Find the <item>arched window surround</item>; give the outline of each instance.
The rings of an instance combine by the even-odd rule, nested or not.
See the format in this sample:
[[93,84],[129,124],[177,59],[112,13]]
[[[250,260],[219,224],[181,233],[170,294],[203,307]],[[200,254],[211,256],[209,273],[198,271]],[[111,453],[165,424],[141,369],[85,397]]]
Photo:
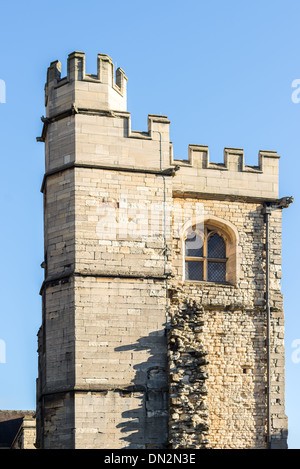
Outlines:
[[[239,278],[239,264],[240,266],[239,257],[239,237],[237,228],[232,223],[228,221],[212,215],[204,217],[203,223],[199,225],[195,225],[192,220],[187,221],[183,226],[181,232],[181,236],[183,271],[183,280],[186,282],[207,282],[207,280],[189,280],[185,278],[185,242],[189,231],[192,227],[194,231],[203,233],[206,228],[222,237],[226,246],[226,272],[225,283],[235,285]],[[212,283],[218,283],[217,281]]]

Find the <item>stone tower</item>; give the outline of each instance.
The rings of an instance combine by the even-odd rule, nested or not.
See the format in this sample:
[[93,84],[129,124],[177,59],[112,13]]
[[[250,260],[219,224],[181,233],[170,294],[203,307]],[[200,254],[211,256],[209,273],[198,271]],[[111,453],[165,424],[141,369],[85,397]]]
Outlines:
[[246,166],[242,149],[225,148],[223,163],[211,163],[207,146],[190,145],[188,160],[174,160],[169,135],[169,122],[166,116],[149,115],[147,132],[132,131],[126,96],[127,79],[122,69],[116,71],[108,55],[98,54],[97,75],[86,75],[84,52],[74,52],[68,56],[67,77],[61,78],[59,61],[50,64],[45,89],[46,116],[40,141],[45,142],[45,173],[42,185],[44,201],[44,281],[41,289],[42,303],[42,325],[38,333],[39,373],[37,384],[37,446],[41,448],[251,448],[286,447],[287,425],[284,407],[284,318],[280,288],[281,268],[281,209],[290,203],[289,198],[278,200],[278,156],[276,152],[260,151],[258,166]]

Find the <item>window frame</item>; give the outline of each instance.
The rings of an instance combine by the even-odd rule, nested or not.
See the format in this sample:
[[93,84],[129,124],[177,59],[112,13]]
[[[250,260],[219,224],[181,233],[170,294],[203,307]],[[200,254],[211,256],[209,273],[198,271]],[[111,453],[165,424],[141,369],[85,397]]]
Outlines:
[[[188,279],[184,276],[185,281],[192,282],[206,282],[218,284],[224,284],[228,283],[227,278],[228,247],[228,240],[226,235],[223,231],[216,227],[208,224],[204,224],[204,229],[200,231],[198,230],[196,225],[192,227],[194,232],[203,239],[203,256],[186,256],[186,242],[188,234],[189,234],[187,229],[184,241],[184,274],[186,270],[186,262],[201,262],[202,266],[203,278],[198,280],[192,279]],[[208,244],[209,238],[216,234],[223,239],[225,246],[225,258],[216,258],[208,257]],[[221,263],[225,264],[225,281],[214,281],[208,279],[208,266],[209,262]]]

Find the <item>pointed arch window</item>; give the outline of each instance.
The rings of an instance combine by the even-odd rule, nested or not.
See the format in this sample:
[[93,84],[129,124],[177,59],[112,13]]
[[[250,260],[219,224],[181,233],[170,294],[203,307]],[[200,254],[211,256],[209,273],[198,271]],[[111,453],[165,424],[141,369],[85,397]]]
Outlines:
[[204,229],[197,229],[197,227],[191,227],[186,234],[185,245],[185,279],[195,281],[205,281],[219,283],[224,283],[226,282],[227,250],[227,244],[226,235],[219,230],[209,226],[205,226]]

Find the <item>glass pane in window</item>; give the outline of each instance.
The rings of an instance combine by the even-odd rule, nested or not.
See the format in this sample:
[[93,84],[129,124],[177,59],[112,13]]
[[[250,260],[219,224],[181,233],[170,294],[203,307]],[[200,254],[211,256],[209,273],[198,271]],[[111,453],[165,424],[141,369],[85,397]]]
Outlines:
[[189,257],[203,257],[203,239],[193,231],[192,231],[188,233],[185,243],[185,255]]
[[208,242],[208,257],[211,258],[225,258],[226,256],[226,248],[225,243],[222,237],[221,237],[216,233],[209,237]]
[[207,280],[211,282],[225,282],[226,280],[226,263],[224,262],[208,262],[208,267]]
[[201,261],[186,261],[185,264],[185,278],[188,280],[203,280],[203,262]]

